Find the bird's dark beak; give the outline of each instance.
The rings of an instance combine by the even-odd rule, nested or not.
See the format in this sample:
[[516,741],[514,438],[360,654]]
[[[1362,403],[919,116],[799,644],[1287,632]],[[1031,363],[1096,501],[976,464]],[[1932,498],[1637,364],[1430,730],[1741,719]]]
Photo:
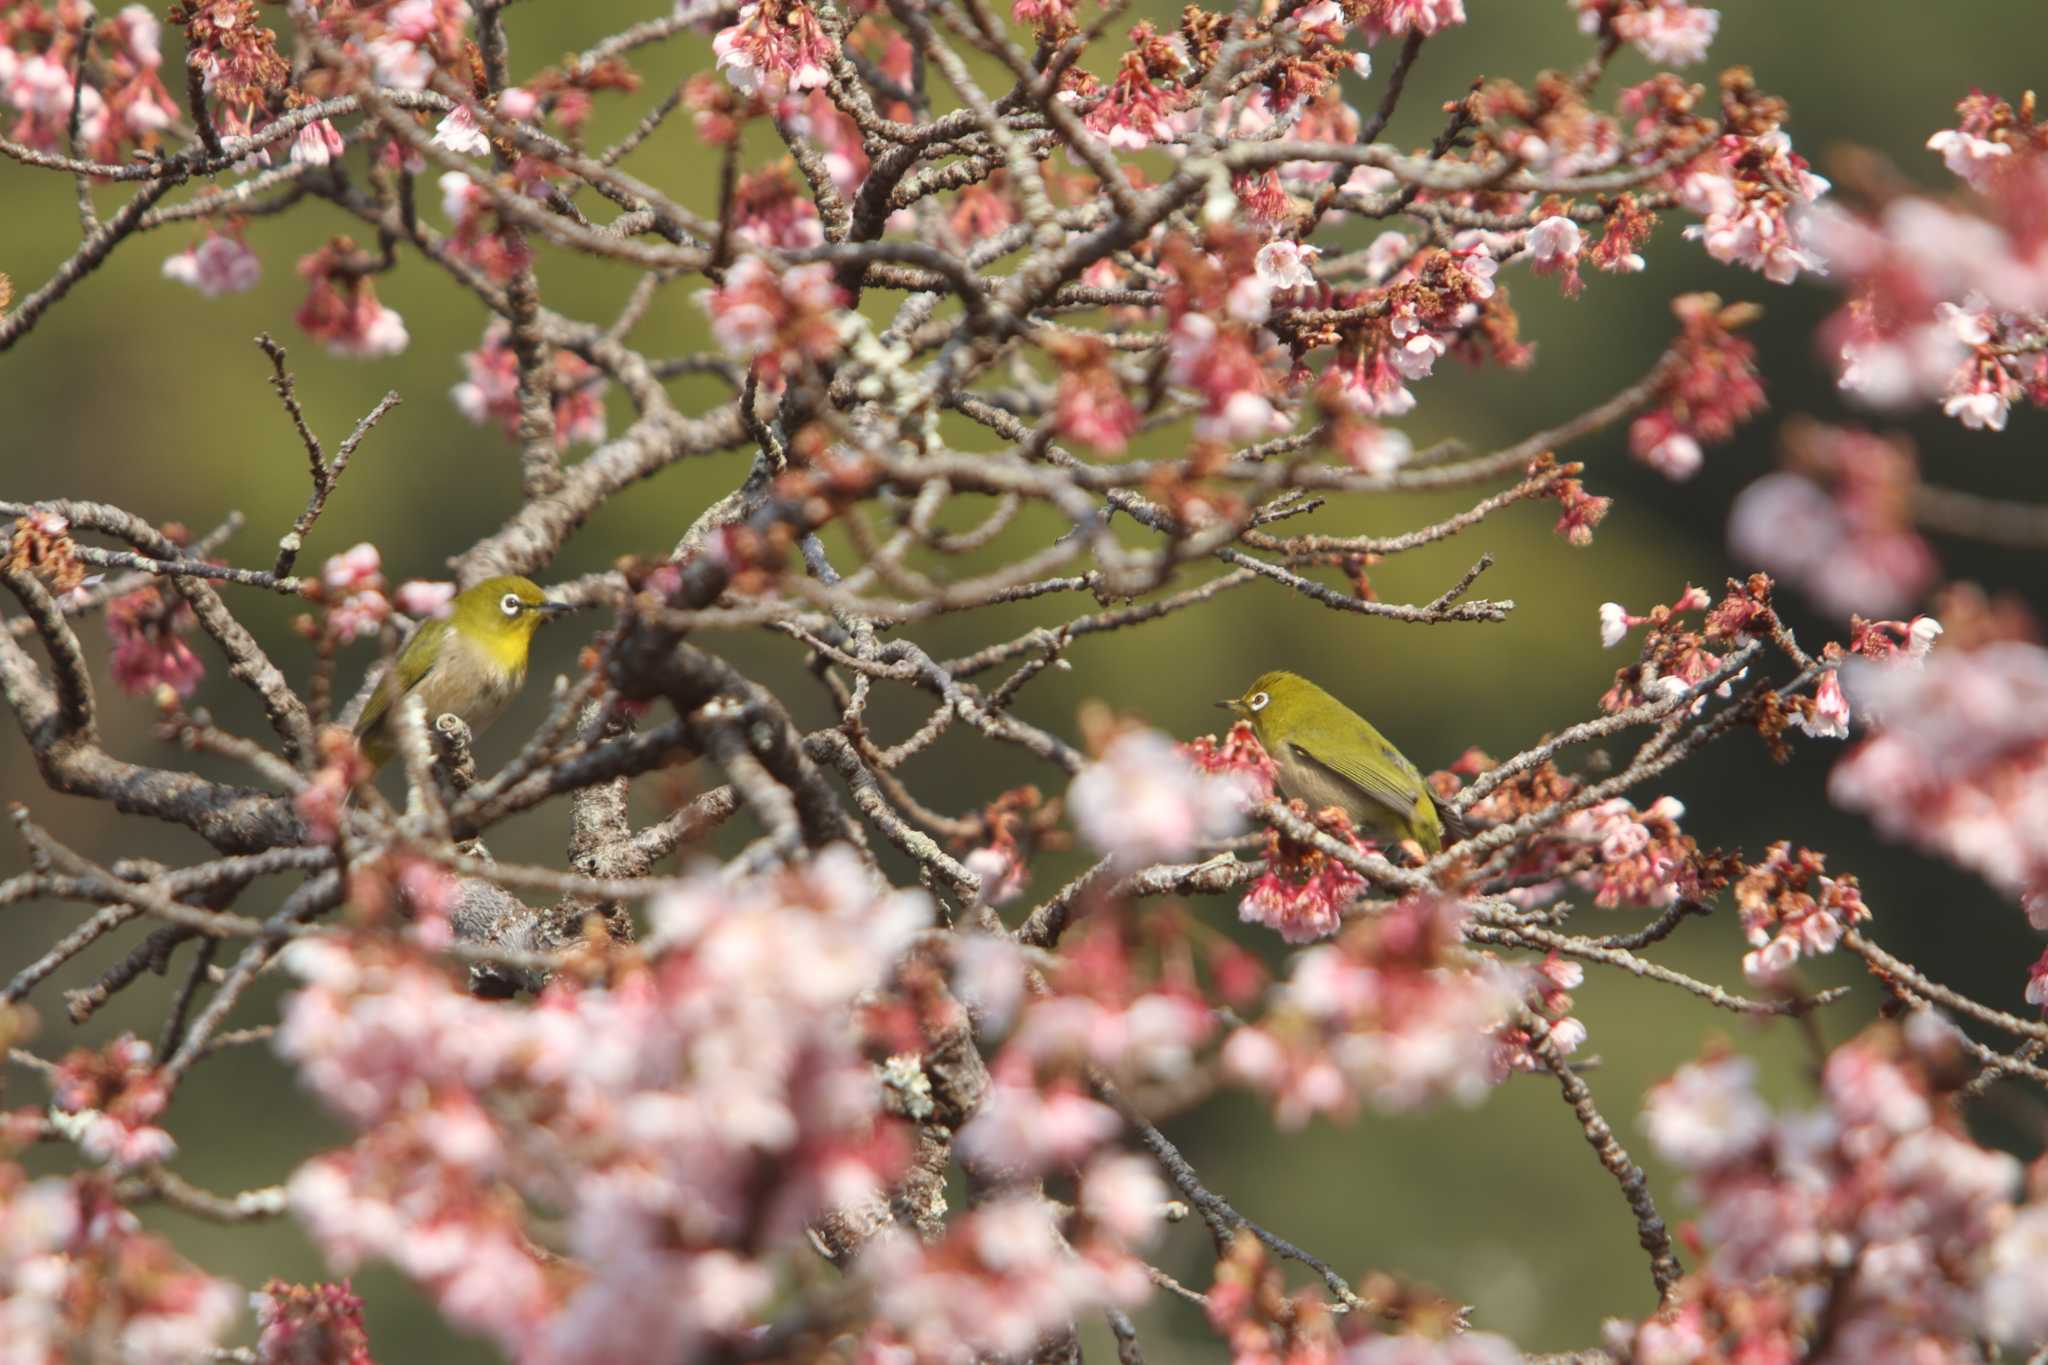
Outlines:
[[550,619],[576,609],[572,604],[548,600],[533,605],[532,609],[540,613],[544,619]]
[[1216,707],[1233,711],[1238,710],[1240,702],[1236,699],[1225,699],[1214,702]]

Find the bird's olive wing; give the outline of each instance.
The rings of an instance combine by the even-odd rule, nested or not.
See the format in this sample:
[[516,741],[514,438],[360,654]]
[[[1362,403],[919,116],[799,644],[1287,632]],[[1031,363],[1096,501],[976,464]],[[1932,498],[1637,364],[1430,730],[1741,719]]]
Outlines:
[[1335,754],[1324,756],[1298,741],[1289,741],[1290,747],[1306,762],[1330,774],[1391,810],[1404,821],[1412,818],[1417,798],[1424,792],[1419,777],[1396,750],[1382,743],[1378,750],[1384,765],[1376,767]]
[[358,738],[370,734],[390,712],[394,702],[417,687],[428,675],[443,652],[443,646],[451,628],[449,620],[436,618],[422,623],[400,650],[392,666],[379,681],[357,722],[355,733]]

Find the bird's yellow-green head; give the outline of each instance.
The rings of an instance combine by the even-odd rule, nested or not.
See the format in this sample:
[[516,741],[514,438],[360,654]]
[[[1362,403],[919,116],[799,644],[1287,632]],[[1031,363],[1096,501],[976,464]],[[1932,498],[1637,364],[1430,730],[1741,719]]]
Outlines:
[[452,631],[508,667],[523,668],[534,632],[544,620],[569,609],[566,605],[549,600],[544,590],[527,578],[507,575],[486,579],[455,595],[447,618]]
[[1265,747],[1271,750],[1275,739],[1285,739],[1293,729],[1325,706],[1342,704],[1317,685],[1294,673],[1276,670],[1265,673],[1254,680],[1240,697],[1216,703],[1249,722]]

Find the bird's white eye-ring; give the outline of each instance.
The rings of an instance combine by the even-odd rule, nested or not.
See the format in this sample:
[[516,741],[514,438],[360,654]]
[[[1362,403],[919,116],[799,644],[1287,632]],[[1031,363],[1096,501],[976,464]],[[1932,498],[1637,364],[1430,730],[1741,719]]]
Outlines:
[[1268,693],[1262,691],[1252,695],[1247,702],[1249,709],[1255,712],[1261,710],[1268,705],[1270,698]]
[[525,605],[515,593],[507,593],[501,599],[500,608],[508,618],[517,618]]

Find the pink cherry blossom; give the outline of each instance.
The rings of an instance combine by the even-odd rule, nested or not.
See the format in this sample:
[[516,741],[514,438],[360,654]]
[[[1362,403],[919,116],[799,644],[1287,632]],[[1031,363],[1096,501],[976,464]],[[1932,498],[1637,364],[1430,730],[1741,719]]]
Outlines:
[[2040,1283],[2035,1249],[2043,1228],[2035,1206],[2014,1208],[2021,1172],[2013,1157],[1979,1147],[1931,1104],[1931,1086],[1915,1051],[1900,1049],[1897,1031],[1882,1027],[1831,1052],[1821,1074],[1822,1107],[1804,1114],[1773,1114],[1754,1091],[1754,1067],[1734,1058],[1718,1058],[1690,1066],[1652,1092],[1644,1117],[1659,1150],[1688,1170],[1707,1259],[1681,1289],[1676,1317],[1610,1327],[1608,1343],[1628,1363],[1688,1359],[1686,1341],[1712,1340],[1744,1360],[1795,1359],[1788,1337],[1813,1338],[1814,1315],[1825,1306],[1841,1359],[1963,1359],[1975,1352],[1974,1336],[2032,1342],[2041,1320],[2030,1296]]
[[1267,800],[1273,795],[1277,774],[1277,766],[1259,743],[1250,724],[1241,720],[1234,723],[1221,741],[1209,735],[1200,736],[1180,746],[1180,751],[1202,772],[1223,778],[1246,802]]
[[344,810],[354,788],[374,775],[352,736],[338,726],[325,727],[316,738],[320,763],[305,786],[293,799],[293,808],[311,844],[334,845],[343,824]]
[[1561,286],[1568,296],[1575,295],[1584,287],[1578,271],[1578,259],[1583,246],[1584,236],[1577,223],[1562,214],[1541,219],[1528,233],[1525,244],[1537,274],[1559,274]]
[[[486,327],[480,346],[462,356],[467,377],[449,390],[451,399],[466,418],[477,425],[496,424],[508,438],[517,438],[521,417],[517,355],[512,347],[510,326],[497,318]],[[543,371],[553,391],[554,441],[563,450],[576,443],[600,444],[607,430],[603,397],[608,385],[602,372],[571,352],[557,350],[551,367]]]
[[1895,500],[1862,497],[1853,482],[1841,482],[1836,497],[1803,475],[1780,471],[1757,480],[1739,494],[1731,510],[1728,532],[1731,550],[1745,563],[1763,568],[1806,591],[1823,610],[1840,617],[1855,612],[1886,615],[1908,606],[1930,587],[1938,570],[1932,549],[1916,530],[1898,523]]
[[423,619],[445,614],[455,594],[455,586],[452,582],[440,581],[409,580],[399,585],[394,595],[394,602],[399,610],[416,619]]
[[261,261],[237,233],[211,232],[196,245],[167,258],[161,267],[164,277],[187,285],[210,297],[251,290],[261,279]]
[[1281,239],[1262,245],[1256,256],[1256,269],[1259,277],[1276,293],[1314,287],[1316,282],[1312,267],[1320,252],[1319,248],[1300,244],[1290,239]]
[[162,1162],[176,1154],[176,1142],[157,1122],[168,1102],[168,1090],[156,1067],[151,1045],[125,1033],[98,1051],[77,1048],[66,1056],[51,1077],[52,1121],[59,1132],[76,1143],[89,1159],[123,1171]]
[[382,586],[381,555],[374,543],[362,542],[339,554],[331,557],[324,564],[321,573],[322,584],[329,592],[339,595]]
[[[880,983],[931,916],[924,896],[876,888],[851,850],[828,848],[802,869],[735,883],[700,874],[653,903],[646,963],[605,986],[557,982],[532,1009],[506,1009],[473,997],[438,966],[403,949],[300,939],[286,953],[303,986],[287,1002],[278,1045],[314,1092],[363,1132],[352,1146],[308,1161],[290,1180],[290,1203],[331,1259],[345,1266],[373,1256],[389,1260],[425,1286],[450,1320],[488,1335],[521,1361],[601,1361],[650,1345],[666,1358],[682,1358],[751,1327],[775,1284],[780,1257],[809,1254],[803,1231],[824,1210],[875,1197],[899,1160],[852,1026],[856,1002]],[[522,1233],[515,1200],[539,1199],[560,1212],[567,1248],[586,1273],[572,1281],[552,1277]],[[654,1282],[704,1291],[648,1296]]]
[[1204,402],[1195,430],[1199,438],[1229,443],[1266,438],[1285,426],[1268,395],[1269,378],[1241,324],[1222,326],[1201,312],[1189,311],[1176,322],[1168,346],[1169,379],[1196,392]]
[[1692,5],[1683,0],[1644,0],[1641,8],[1625,8],[1614,18],[1614,31],[1653,63],[1665,66],[1691,65],[1704,60],[1719,25],[1719,11]]
[[300,327],[336,354],[361,358],[373,358],[402,352],[410,339],[399,313],[381,304],[369,277],[357,260],[354,244],[344,237],[300,259],[297,272],[309,282],[309,294],[294,317]]
[[1066,801],[1081,835],[1125,865],[1133,867],[1183,857],[1202,845],[1234,834],[1241,824],[1241,800],[1226,782],[1206,780],[1167,736],[1151,730],[1131,730],[1112,740],[1099,759],[1085,767],[1070,784]]
[[[1177,87],[1161,85],[1148,65],[1140,32],[1133,30],[1134,50],[1127,52],[1108,92],[1083,119],[1084,126],[1104,139],[1113,149],[1136,150],[1175,139],[1171,119],[1186,103],[1186,94]],[[1149,35],[1149,25],[1140,28]]]
[[164,686],[179,696],[191,696],[204,674],[204,666],[180,636],[195,621],[190,608],[181,598],[167,598],[163,589],[150,584],[109,602],[106,611],[107,629],[114,648],[109,667],[116,685],[133,694],[149,694]]
[[1376,41],[1383,36],[1403,36],[1412,32],[1428,36],[1467,21],[1463,0],[1366,0],[1361,25],[1368,41]]
[[2048,886],[2048,650],[2032,644],[2007,641],[1966,653],[1943,651],[1929,655],[1921,667],[1858,663],[1844,670],[1844,685],[1874,730],[1843,757],[1829,778],[1829,793],[1838,805],[1867,814],[1884,834],[1928,848],[1978,873],[2016,899]]
[[324,167],[344,153],[345,145],[343,138],[329,119],[319,119],[306,124],[294,137],[290,157],[292,163]]
[[366,590],[353,594],[327,614],[327,626],[338,643],[346,644],[376,635],[390,614],[390,604],[381,591]]
[[1770,846],[1765,861],[1747,868],[1733,890],[1744,932],[1753,950],[1743,958],[1744,972],[1753,980],[1767,983],[1777,980],[1798,959],[1832,952],[1847,929],[1870,917],[1855,878],[1822,876],[1823,855],[1779,841]]
[[375,80],[380,84],[413,90],[425,88],[443,57],[452,59],[459,53],[471,12],[466,0],[401,0],[384,13],[384,30],[366,44]]
[[1838,670],[1826,670],[1817,681],[1814,694],[1814,707],[1811,714],[1801,713],[1794,721],[1805,733],[1818,738],[1848,738],[1851,708],[1840,684]]
[[1949,171],[1980,192],[1989,189],[1992,174],[2014,154],[2012,145],[1982,138],[1960,129],[1943,129],[1930,136],[1925,143],[1926,147],[1941,154]]
[[807,265],[777,272],[759,257],[750,254],[735,262],[718,288],[697,295],[710,316],[712,338],[728,355],[753,363],[765,382],[779,387],[786,372],[806,362],[822,360],[835,353],[843,343],[839,314],[844,298],[828,265]]
[[1613,602],[1601,603],[1598,611],[1600,624],[1600,637],[1603,648],[1611,648],[1621,643],[1631,626],[1643,623],[1647,618],[1630,616],[1621,604]]
[[1080,1207],[1092,1223],[1104,1229],[1126,1246],[1139,1249],[1153,1241],[1163,1225],[1169,1194],[1152,1160],[1128,1154],[1105,1154],[1090,1162],[1082,1178]]
[[964,1158],[1036,1175],[1050,1167],[1076,1164],[1115,1135],[1122,1125],[1115,1111],[1066,1085],[1041,1090],[1028,1074],[996,1080],[972,1121],[960,1130],[957,1139]]
[[823,87],[830,79],[837,55],[811,7],[802,0],[751,0],[738,11],[737,21],[717,34],[712,44],[717,62],[735,88],[745,93],[776,97],[786,93]]
[[463,155],[480,156],[490,153],[490,144],[473,112],[467,105],[456,108],[440,121],[432,138],[432,143]]
[[1278,1123],[1295,1128],[1319,1113],[1348,1114],[1363,1100],[1384,1111],[1404,1111],[1447,1098],[1473,1104],[1505,1074],[1494,1033],[1507,1021],[1527,985],[1522,972],[1489,962],[1453,964],[1447,960],[1465,912],[1455,901],[1416,896],[1373,919],[1358,921],[1341,938],[1300,953],[1287,980],[1275,989],[1268,1022],[1235,1032],[1221,1055],[1226,1076],[1273,1096]]
[[1686,238],[1700,240],[1714,259],[1754,269],[1776,284],[1791,283],[1801,271],[1817,272],[1825,269],[1822,257],[1807,238],[1800,210],[1815,203],[1829,187],[1827,181],[1811,172],[1780,129],[1751,138],[1723,137],[1717,158],[1692,172],[1681,184],[1681,202],[1706,218],[1704,224],[1686,229]]
[[1074,1248],[1065,1243],[1051,1207],[1043,1198],[1020,1192],[991,1199],[955,1222],[939,1245],[925,1248],[901,1229],[887,1229],[863,1248],[856,1271],[873,1294],[876,1309],[893,1342],[873,1347],[864,1359],[925,1361],[962,1365],[978,1359],[1020,1357],[1079,1313],[1107,1306],[1130,1306],[1145,1298],[1152,1288],[1142,1266],[1116,1246],[1091,1239]]
[[1755,365],[1755,346],[1735,333],[1744,315],[1722,307],[1717,296],[1697,294],[1674,299],[1673,308],[1683,327],[1681,339],[1673,348],[1674,364],[1658,385],[1653,407],[1632,421],[1629,432],[1630,452],[1675,481],[1689,478],[1700,467],[1703,445],[1729,439],[1736,427],[1764,407],[1764,394]]
[[1980,1307],[1985,1331],[1996,1340],[2032,1344],[2048,1336],[2048,1205],[2035,1203],[2019,1210],[1990,1245]]
[[[1268,833],[1266,855],[1267,869],[1253,884],[1239,903],[1239,919],[1272,928],[1289,944],[1307,943],[1330,936],[1339,928],[1343,911],[1369,888],[1362,875],[1311,843],[1297,843],[1275,831]],[[1355,852],[1365,852],[1366,846],[1351,828],[1348,820],[1319,811],[1313,819],[1325,831]]]
[[[78,1359],[98,1353],[133,1365],[178,1365],[210,1357],[234,1325],[241,1297],[234,1287],[186,1262],[166,1243],[142,1229],[133,1214],[114,1201],[104,1183],[87,1177],[28,1179],[18,1166],[0,1163],[0,1324],[10,1358],[26,1362]],[[81,1317],[80,1305],[90,1305],[90,1316]]]
[[260,1333],[256,1345],[258,1365],[373,1365],[367,1336],[362,1323],[363,1304],[346,1283],[290,1284],[273,1277],[252,1300]]

